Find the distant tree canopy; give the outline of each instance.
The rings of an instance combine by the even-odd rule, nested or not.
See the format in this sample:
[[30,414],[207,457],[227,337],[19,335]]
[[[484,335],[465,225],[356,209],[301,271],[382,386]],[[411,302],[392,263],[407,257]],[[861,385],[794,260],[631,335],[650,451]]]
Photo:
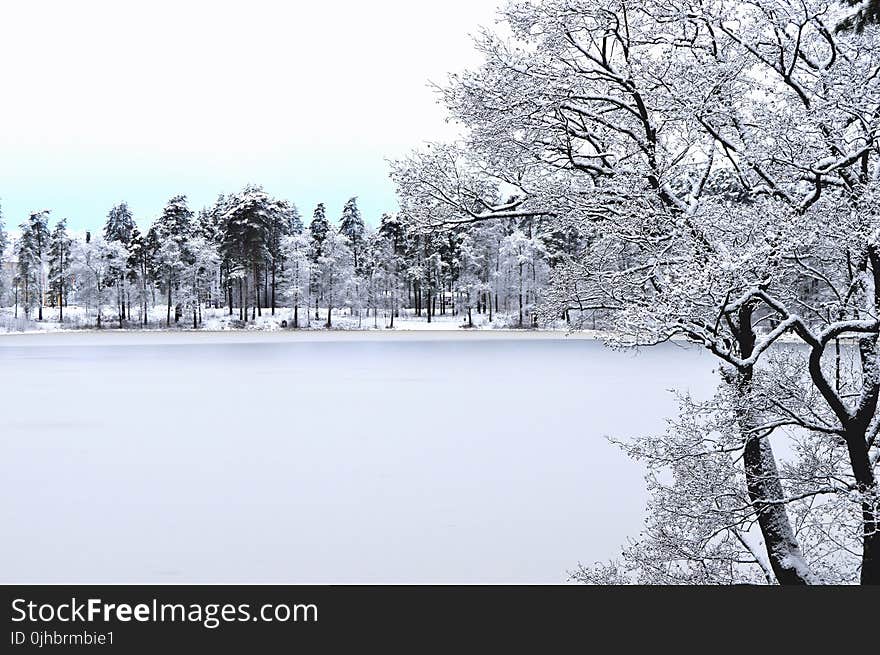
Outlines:
[[853,30],[860,34],[864,29],[870,25],[876,25],[880,24],[880,0],[843,0],[844,4],[853,9],[852,12],[837,25],[838,31]]
[[[333,327],[334,313],[356,318],[359,326],[369,317],[377,328],[380,312],[390,328],[403,312],[429,322],[437,316],[457,317],[472,326],[474,313],[493,321],[502,313],[521,327],[537,325],[539,305],[552,269],[581,247],[577,237],[562,242],[530,221],[511,219],[504,224],[452,226],[437,234],[412,227],[395,214],[383,214],[374,228],[368,225],[354,197],[347,199],[337,220],[329,219],[325,203],[318,203],[306,228],[295,204],[272,196],[258,185],[249,185],[238,192],[219,196],[213,204],[194,212],[184,194],[172,197],[149,227],[142,231],[127,203],[122,202],[109,209],[102,231],[88,230],[82,238],[70,235],[66,219],[57,221],[49,232],[49,211],[34,213],[21,227],[14,254],[17,260],[15,277],[7,280],[6,300],[29,318],[34,312],[41,321],[43,306],[53,307],[59,320],[70,321],[70,305],[86,308],[96,326],[148,325],[161,311],[163,325],[203,326],[205,310],[224,311],[245,325],[282,308],[290,313],[291,328],[312,324]],[[6,234],[0,221],[0,240]],[[553,319],[565,320],[566,312]]]

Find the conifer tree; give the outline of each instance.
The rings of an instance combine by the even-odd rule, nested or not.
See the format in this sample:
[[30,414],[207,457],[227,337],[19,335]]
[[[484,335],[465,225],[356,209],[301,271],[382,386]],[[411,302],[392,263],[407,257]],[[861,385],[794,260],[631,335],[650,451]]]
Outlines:
[[128,247],[133,232],[136,227],[132,214],[126,202],[123,202],[118,205],[114,206],[108,213],[104,229],[104,239],[109,242],[117,241]]
[[132,285],[137,289],[138,299],[140,310],[140,322],[145,326],[148,322],[148,300],[150,296],[150,291],[154,288],[152,282],[152,253],[148,236],[143,235],[135,224],[131,234],[128,250],[127,267]]
[[30,307],[35,303],[38,308],[38,320],[43,321],[44,269],[45,261],[48,250],[50,236],[48,226],[49,209],[37,212],[32,212],[27,221],[20,226],[21,232],[21,237],[18,244],[19,274],[25,285],[25,312],[29,316]]
[[[117,243],[125,249],[129,247],[133,232],[137,228],[127,203],[123,202],[111,208],[108,214],[104,229],[104,240],[110,243]],[[110,271],[108,278],[108,284],[115,286],[117,295],[117,313],[120,329],[126,316],[126,306],[128,310],[128,316],[130,320],[130,302],[127,285],[130,276],[127,267],[128,258],[126,257],[121,260],[120,266]]]
[[326,216],[325,207],[323,203],[319,203],[314,211],[312,220],[309,226],[309,234],[311,241],[309,256],[313,264],[313,273],[311,287],[315,300],[315,319],[319,320],[319,313],[318,308],[319,300],[322,294],[322,283],[319,269],[319,265],[324,253],[324,246],[330,230],[330,226]]
[[356,201],[357,197],[352,197],[345,204],[340,223],[340,233],[344,235],[349,241],[349,247],[352,251],[355,274],[361,274],[361,262],[364,244],[365,225]]
[[59,313],[59,323],[64,321],[64,307],[66,300],[66,293],[69,287],[71,275],[70,257],[71,251],[71,241],[66,228],[66,219],[61,219],[56,224],[50,236],[49,255],[49,289],[54,301],[58,303]]
[[[155,261],[160,284],[165,286],[167,302],[166,326],[170,326],[173,294],[180,284],[179,276],[186,263],[187,243],[192,236],[194,219],[193,212],[188,208],[186,195],[179,195],[171,198],[151,229],[153,240],[155,244]],[[180,319],[181,309],[178,305],[175,309],[175,322]]]

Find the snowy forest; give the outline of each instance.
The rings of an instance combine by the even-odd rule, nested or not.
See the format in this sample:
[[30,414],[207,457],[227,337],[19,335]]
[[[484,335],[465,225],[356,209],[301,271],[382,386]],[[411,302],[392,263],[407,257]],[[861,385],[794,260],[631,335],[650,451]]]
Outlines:
[[594,583],[880,583],[880,509],[878,488],[880,371],[880,46],[877,29],[880,2],[789,0],[679,2],[608,0],[523,0],[508,3],[497,26],[477,38],[482,66],[450,77],[437,93],[463,134],[458,141],[428,144],[393,165],[404,217],[415,225],[478,225],[495,220],[534,220],[579,235],[579,248],[554,266],[542,302],[548,316],[574,310],[575,326],[598,310],[615,346],[649,346],[672,340],[691,341],[717,360],[720,386],[710,401],[681,396],[679,413],[666,432],[618,444],[647,468],[650,499],[646,527],[609,563],[580,566],[573,579]]
[[580,247],[575,233],[542,229],[533,218],[514,218],[496,223],[426,230],[384,213],[375,229],[368,228],[353,196],[346,204],[337,222],[327,216],[324,204],[317,205],[307,225],[294,204],[271,197],[259,186],[249,186],[236,194],[221,196],[214,205],[194,213],[184,196],[173,197],[147,231],[141,232],[126,202],[111,208],[102,227],[74,237],[62,219],[53,222],[50,211],[33,212],[11,239],[0,221],[0,249],[4,253],[2,289],[7,318],[54,322],[81,327],[203,327],[206,314],[231,316],[231,327],[246,327],[264,314],[282,319],[286,327],[334,327],[334,316],[345,319],[344,327],[395,327],[395,319],[411,317],[427,324],[442,317],[472,328],[476,314],[486,323],[514,327],[537,327],[537,308],[551,268]]

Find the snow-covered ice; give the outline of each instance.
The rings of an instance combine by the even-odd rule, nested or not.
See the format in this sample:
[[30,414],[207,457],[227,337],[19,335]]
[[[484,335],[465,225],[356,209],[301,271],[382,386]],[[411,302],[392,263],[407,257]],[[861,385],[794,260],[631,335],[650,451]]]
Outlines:
[[674,410],[672,387],[708,395],[715,383],[710,356],[673,344],[633,353],[611,352],[595,341],[534,333],[384,333],[133,333],[97,334],[83,332],[0,337],[4,410],[0,416],[0,514],[5,536],[0,542],[0,582],[561,582],[577,563],[609,558],[641,524],[645,500],[642,470],[603,438],[660,430]]

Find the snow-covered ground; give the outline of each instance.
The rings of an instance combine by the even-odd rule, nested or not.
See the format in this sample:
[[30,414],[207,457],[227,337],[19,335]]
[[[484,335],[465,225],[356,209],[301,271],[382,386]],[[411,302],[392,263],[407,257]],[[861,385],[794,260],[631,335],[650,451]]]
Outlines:
[[5,406],[0,418],[0,517],[0,582],[560,582],[577,563],[607,558],[641,525],[645,498],[641,469],[602,438],[661,430],[675,406],[669,387],[708,393],[714,385],[713,359],[697,350],[671,344],[635,353],[609,351],[593,340],[527,332],[397,333],[156,333],[108,332],[0,336],[1,391]]
[[[73,331],[96,328],[95,309],[73,306],[64,309],[64,322],[59,321],[58,309],[45,307],[42,321],[35,320],[35,313],[27,319],[20,307],[17,312],[13,307],[0,308],[0,333]],[[517,314],[495,313],[491,322],[487,314],[472,313],[472,325],[468,326],[466,314],[436,314],[429,324],[426,315],[416,316],[413,309],[405,309],[394,320],[393,330],[478,330],[519,329]],[[238,310],[230,316],[227,309],[204,308],[202,320],[198,330],[210,331],[245,330],[277,331],[293,328],[293,308],[279,307],[273,316],[268,310],[243,324],[238,319]],[[381,310],[376,315],[363,309],[359,315],[348,308],[333,309],[332,328],[338,330],[382,331],[391,329],[391,316]],[[185,316],[166,329],[167,307],[158,305],[150,308],[148,325],[144,327],[137,323],[137,319],[124,325],[127,330],[157,330],[170,329],[176,331],[192,330],[192,316]],[[301,307],[299,311],[299,330],[325,330],[326,308],[320,307],[318,320],[314,318],[314,310]],[[106,308],[103,315],[103,328],[108,332],[119,328],[114,315]],[[541,325],[542,329],[565,331],[569,329],[562,320],[553,325]]]

